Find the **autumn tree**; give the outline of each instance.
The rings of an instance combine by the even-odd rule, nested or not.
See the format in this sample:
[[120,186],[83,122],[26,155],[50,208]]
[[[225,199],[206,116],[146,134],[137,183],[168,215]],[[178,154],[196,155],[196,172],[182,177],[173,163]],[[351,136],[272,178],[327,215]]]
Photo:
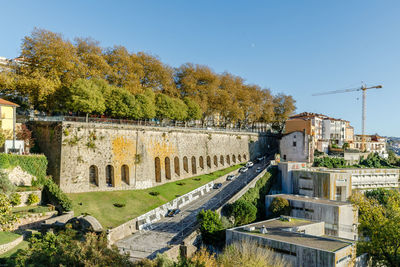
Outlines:
[[211,99],[215,94],[216,89],[218,88],[219,82],[218,76],[212,71],[209,67],[200,65],[194,65],[190,63],[187,63],[178,68],[175,76],[177,88],[179,89],[182,97],[187,97],[195,101],[200,107],[204,116],[212,115],[213,109],[211,105],[210,106]]
[[382,266],[389,266],[398,267],[400,262],[400,199],[399,192],[393,190],[393,192],[384,192],[386,189],[370,193],[366,196],[360,193],[356,193],[352,195],[351,200],[359,210],[359,224],[358,228],[360,237],[357,248],[358,252],[363,253],[368,253],[372,258],[375,265]]
[[176,97],[180,95],[176,87],[174,80],[174,72],[172,68],[164,64],[156,57],[142,52],[138,52],[134,58],[135,62],[136,62],[142,67],[139,71],[139,75],[140,83],[144,89],[150,88],[155,92],[160,92],[169,96]]
[[283,132],[286,120],[292,115],[296,108],[295,104],[296,102],[291,95],[279,94],[274,97],[273,101],[274,107],[274,117],[272,125],[273,128],[280,133],[282,133]]
[[143,93],[143,90],[140,81],[140,75],[139,73],[142,67],[138,63],[136,59],[136,55],[129,53],[125,47],[121,46],[114,46],[113,48],[109,49],[105,52],[105,57],[107,62],[111,68],[111,72],[107,77],[107,81],[112,85],[125,88],[127,90],[132,94]]

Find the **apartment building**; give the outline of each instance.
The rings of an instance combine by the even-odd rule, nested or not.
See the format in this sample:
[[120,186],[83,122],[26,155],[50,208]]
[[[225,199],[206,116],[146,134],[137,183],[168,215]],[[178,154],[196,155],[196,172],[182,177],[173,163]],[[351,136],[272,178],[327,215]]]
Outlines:
[[305,133],[314,137],[316,149],[323,152],[327,152],[330,143],[335,144],[341,146],[345,143],[353,143],[354,129],[351,125],[349,121],[329,117],[325,115],[321,114],[311,113],[305,112],[290,117],[286,122],[285,128],[287,133],[298,131],[305,131]]
[[[386,158],[388,157],[387,146],[387,138],[379,136],[380,135],[366,135],[365,138],[365,150],[368,152],[374,153],[378,153],[381,157]],[[350,148],[352,148],[360,150],[362,149],[362,135],[355,135],[354,137],[354,141],[350,146]]]

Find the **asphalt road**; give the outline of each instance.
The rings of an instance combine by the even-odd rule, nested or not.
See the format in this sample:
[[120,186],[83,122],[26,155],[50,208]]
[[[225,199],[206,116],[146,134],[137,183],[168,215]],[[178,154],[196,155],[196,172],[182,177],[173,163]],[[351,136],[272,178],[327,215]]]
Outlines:
[[[225,181],[220,189],[214,189],[196,200],[181,208],[181,212],[173,217],[166,217],[157,222],[152,224],[151,230],[142,230],[117,242],[116,244],[120,251],[129,253],[132,260],[155,257],[157,253],[161,253],[167,250],[169,245],[180,244],[183,239],[190,234],[197,224],[197,214],[203,209],[217,209],[239,191],[257,175],[256,171],[257,167],[266,167],[267,165],[263,162],[256,164],[245,173],[241,173],[238,178],[231,181]],[[270,162],[265,160],[266,164]]]

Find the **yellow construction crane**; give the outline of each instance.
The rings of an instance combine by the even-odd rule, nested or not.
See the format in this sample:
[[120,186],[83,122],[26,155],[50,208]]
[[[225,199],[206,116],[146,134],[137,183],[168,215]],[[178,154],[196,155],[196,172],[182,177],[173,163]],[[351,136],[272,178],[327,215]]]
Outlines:
[[320,93],[313,94],[312,96],[318,96],[332,94],[343,93],[357,91],[362,91],[362,142],[361,151],[365,151],[365,131],[366,111],[366,91],[370,89],[380,89],[384,86],[380,85],[379,85],[368,87],[364,84],[361,85],[363,86],[356,88],[341,90],[337,90]]

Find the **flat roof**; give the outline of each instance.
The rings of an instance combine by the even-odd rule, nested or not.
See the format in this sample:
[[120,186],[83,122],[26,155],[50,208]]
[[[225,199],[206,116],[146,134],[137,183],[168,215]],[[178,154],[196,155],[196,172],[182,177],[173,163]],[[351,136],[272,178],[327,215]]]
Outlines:
[[[353,245],[353,243],[349,241],[348,242],[336,239],[324,237],[325,236],[316,236],[294,232],[288,231],[287,230],[294,227],[298,226],[315,224],[316,222],[300,219],[295,218],[291,218],[291,222],[281,220],[278,218],[274,219],[260,222],[239,227],[231,229],[232,230],[238,232],[262,237],[268,239],[286,243],[325,251],[334,252],[345,247]],[[257,230],[250,232],[243,229],[249,226],[254,226]],[[263,234],[258,231],[264,225],[268,232],[267,234]]]
[[350,202],[340,201],[331,200],[319,198],[303,196],[302,195],[282,194],[277,194],[275,195],[266,195],[269,197],[281,197],[290,200],[295,200],[309,202],[320,204],[330,205],[337,206],[351,205],[351,203]]

